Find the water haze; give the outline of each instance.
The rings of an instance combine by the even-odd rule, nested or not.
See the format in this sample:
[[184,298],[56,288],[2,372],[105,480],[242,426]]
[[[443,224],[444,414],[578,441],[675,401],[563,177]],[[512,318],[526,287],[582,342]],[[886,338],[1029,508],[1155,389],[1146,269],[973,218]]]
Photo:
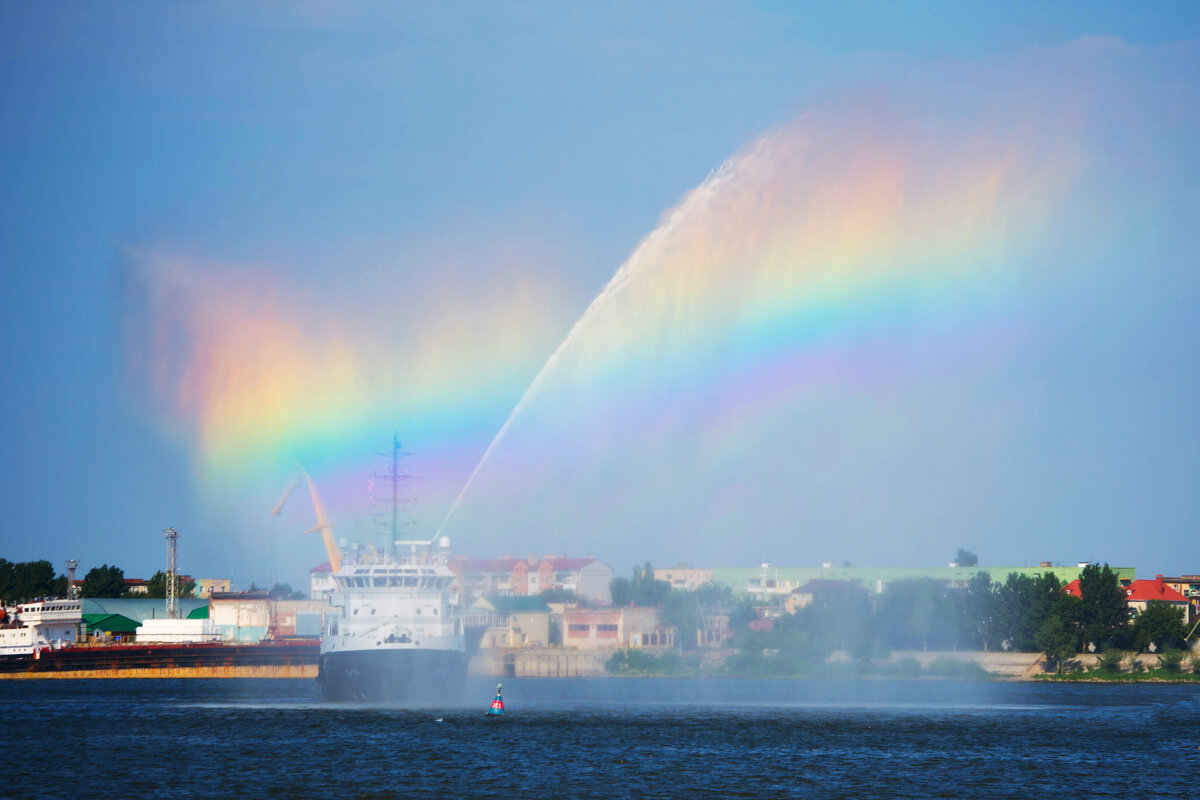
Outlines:
[[[7,681],[0,683],[0,730],[12,751],[0,795],[17,798],[162,796],[410,797],[416,792],[463,797],[629,797],[730,796],[751,797],[1028,797],[1069,790],[1083,797],[1190,796],[1200,755],[1194,729],[1200,702],[1193,685],[1080,685],[939,681],[811,681],[660,679],[505,679],[506,717],[485,719],[495,680],[471,679],[464,707],[414,710],[318,703],[315,682],[252,680]],[[75,763],[120,762],[131,769],[64,768],[66,741]]]

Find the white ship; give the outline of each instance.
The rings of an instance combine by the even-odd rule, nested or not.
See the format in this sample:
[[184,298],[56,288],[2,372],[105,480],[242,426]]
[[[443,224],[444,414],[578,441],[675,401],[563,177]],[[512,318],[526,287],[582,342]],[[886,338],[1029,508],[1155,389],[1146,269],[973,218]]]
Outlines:
[[318,676],[323,699],[335,701],[375,701],[413,705],[457,703],[460,699],[468,660],[456,577],[448,566],[448,538],[435,541],[397,541],[400,475],[398,462],[401,454],[399,441],[393,441],[391,481],[392,486],[390,535],[382,553],[373,547],[344,552],[335,542],[313,481],[303,471],[290,485],[274,511],[276,515],[302,477],[308,483],[318,523],[310,532],[321,532],[335,583],[323,621]]
[[407,549],[407,556],[384,555],[362,562],[347,557],[334,571],[336,586],[326,617],[321,642],[318,678],[324,699],[379,701],[417,705],[454,703],[459,700],[466,673],[467,657],[458,593],[454,586],[455,576],[448,567],[448,540],[443,537],[434,547],[434,542],[396,542],[398,549]]
[[39,657],[44,650],[56,650],[75,644],[79,636],[82,619],[82,601],[70,599],[46,599],[4,608],[0,626],[0,658],[16,657],[20,658]]

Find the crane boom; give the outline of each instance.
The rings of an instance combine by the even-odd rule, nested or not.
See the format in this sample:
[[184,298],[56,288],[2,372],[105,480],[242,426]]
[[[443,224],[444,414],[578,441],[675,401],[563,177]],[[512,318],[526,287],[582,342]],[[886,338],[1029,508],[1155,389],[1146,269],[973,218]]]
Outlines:
[[272,511],[272,515],[278,516],[283,507],[299,485],[302,479],[307,483],[318,524],[304,533],[306,534],[320,532],[331,565],[332,571],[336,573],[340,569],[341,559],[341,554],[332,534],[332,528],[325,515],[323,505],[314,483],[307,471],[301,468],[291,480],[285,489],[279,501]]

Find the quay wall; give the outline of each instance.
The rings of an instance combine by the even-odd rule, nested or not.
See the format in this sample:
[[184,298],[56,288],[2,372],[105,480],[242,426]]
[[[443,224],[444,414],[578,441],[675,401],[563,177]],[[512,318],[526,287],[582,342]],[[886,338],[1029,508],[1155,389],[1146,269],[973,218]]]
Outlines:
[[508,677],[597,677],[607,675],[603,665],[611,653],[562,649],[545,649],[506,651],[489,649],[480,651],[470,660],[467,673],[477,676]]

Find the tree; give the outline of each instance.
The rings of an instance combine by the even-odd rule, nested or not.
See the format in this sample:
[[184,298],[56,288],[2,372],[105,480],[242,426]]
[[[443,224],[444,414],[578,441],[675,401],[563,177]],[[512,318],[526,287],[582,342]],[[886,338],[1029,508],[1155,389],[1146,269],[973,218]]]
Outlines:
[[623,578],[613,578],[609,584],[611,604],[615,607],[629,606],[633,598],[633,591],[631,582],[627,579]]
[[877,620],[883,646],[893,649],[948,649],[956,646],[961,628],[961,607],[957,595],[933,579],[923,578],[912,580],[901,580],[890,582],[878,601]]
[[577,593],[568,589],[552,587],[544,590],[540,593],[541,598],[547,603],[577,604],[579,600]]
[[1033,577],[1010,572],[1004,584],[997,589],[995,600],[995,638],[1012,648],[1021,651],[1040,651],[1033,639],[1055,605],[1064,595],[1058,578],[1052,573],[1047,572]]
[[269,593],[271,598],[277,600],[293,600],[306,599],[306,595],[303,591],[295,590],[287,583],[276,583]]
[[[169,572],[165,571],[157,571],[145,584],[146,592],[145,597],[160,599],[166,597]],[[176,586],[176,597],[181,598],[193,596],[196,581],[185,576],[179,576]]]
[[106,564],[92,569],[85,575],[81,589],[82,597],[101,598],[115,598],[120,597],[125,593],[124,574],[120,568]]
[[972,552],[959,547],[955,559],[955,563],[960,567],[974,567],[978,565],[978,557]]
[[1035,643],[1039,650],[1045,654],[1048,661],[1054,661],[1058,675],[1063,673],[1064,662],[1078,651],[1079,636],[1077,627],[1057,612],[1049,614],[1035,635]]
[[697,632],[699,627],[700,605],[696,592],[681,590],[670,590],[661,608],[660,617],[664,625],[675,628],[677,641],[682,649],[693,650],[697,648]]
[[56,577],[51,562],[44,560],[12,563],[0,557],[0,600],[16,603],[31,600],[37,597],[64,597],[67,592],[67,582],[64,576]]
[[654,579],[654,570],[650,562],[646,562],[644,566],[634,568],[631,582],[632,592],[632,601],[635,606],[652,607],[659,606],[664,602],[671,591],[670,584],[665,581]]
[[801,629],[809,635],[812,644],[827,654],[835,650],[844,650],[854,658],[861,660],[877,654],[884,646],[876,638],[871,598],[866,590],[856,585],[847,585],[840,588],[829,588],[814,592],[810,603],[797,611],[795,617]]
[[1088,564],[1080,574],[1081,611],[1081,623],[1085,640],[1103,647],[1117,646],[1128,639],[1130,613],[1124,592],[1120,587],[1117,575],[1106,563],[1102,569],[1096,564]]
[[1188,632],[1183,620],[1183,609],[1177,608],[1166,602],[1157,600],[1148,602],[1146,609],[1140,613],[1134,622],[1132,630],[1135,647],[1140,651],[1146,649],[1153,643],[1158,651],[1173,648],[1182,649],[1186,647],[1184,639]]
[[995,590],[988,571],[977,572],[969,581],[963,600],[963,641],[973,646],[981,646],[986,652],[994,636],[995,620]]

